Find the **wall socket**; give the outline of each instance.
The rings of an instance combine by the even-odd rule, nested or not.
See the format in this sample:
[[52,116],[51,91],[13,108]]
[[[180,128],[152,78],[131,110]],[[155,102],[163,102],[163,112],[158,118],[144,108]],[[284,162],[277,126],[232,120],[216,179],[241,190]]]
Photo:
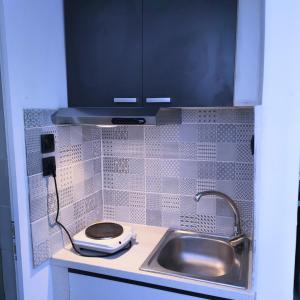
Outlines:
[[56,176],[56,164],[55,157],[53,156],[48,157],[42,158],[43,176]]
[[50,153],[55,151],[55,143],[54,134],[45,134],[41,135],[41,150],[42,154]]

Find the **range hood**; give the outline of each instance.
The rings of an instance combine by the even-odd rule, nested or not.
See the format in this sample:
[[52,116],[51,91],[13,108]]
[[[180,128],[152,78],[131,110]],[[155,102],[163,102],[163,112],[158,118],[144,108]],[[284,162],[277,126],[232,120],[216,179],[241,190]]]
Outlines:
[[101,108],[63,108],[56,111],[52,116],[52,120],[54,124],[93,125],[106,125],[110,126],[115,125],[156,125],[177,124],[181,124],[181,109],[179,108],[146,107],[136,107],[132,108],[124,107],[105,107]]

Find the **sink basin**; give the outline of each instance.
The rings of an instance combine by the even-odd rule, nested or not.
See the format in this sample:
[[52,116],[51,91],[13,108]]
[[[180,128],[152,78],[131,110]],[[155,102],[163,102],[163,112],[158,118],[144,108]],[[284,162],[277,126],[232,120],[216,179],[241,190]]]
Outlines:
[[202,280],[242,288],[247,288],[248,284],[249,257],[250,241],[245,238],[242,243],[234,247],[230,244],[229,240],[225,238],[199,234],[191,232],[176,230],[168,230],[157,246],[143,264],[141,270]]
[[192,274],[194,275],[215,277],[222,276],[231,271],[235,263],[235,257],[233,248],[226,243],[219,241],[188,236],[181,237],[176,237],[167,242],[167,243],[161,250],[158,257],[158,263],[164,268],[178,272]]

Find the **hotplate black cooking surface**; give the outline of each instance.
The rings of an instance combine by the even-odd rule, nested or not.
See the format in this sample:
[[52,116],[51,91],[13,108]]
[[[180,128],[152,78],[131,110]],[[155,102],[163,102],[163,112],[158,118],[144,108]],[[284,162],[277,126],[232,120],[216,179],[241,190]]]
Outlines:
[[86,236],[93,239],[109,239],[114,238],[120,236],[123,232],[123,228],[121,225],[114,223],[107,222],[103,223],[97,223],[92,225],[88,227],[85,231]]

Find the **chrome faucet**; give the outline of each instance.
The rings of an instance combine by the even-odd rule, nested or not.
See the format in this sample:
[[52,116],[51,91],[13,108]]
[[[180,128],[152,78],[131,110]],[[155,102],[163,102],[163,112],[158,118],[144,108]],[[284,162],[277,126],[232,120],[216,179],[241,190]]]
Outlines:
[[234,226],[234,237],[232,240],[232,242],[243,236],[241,228],[240,215],[239,211],[236,205],[232,199],[227,195],[221,192],[220,192],[212,190],[210,191],[205,191],[197,193],[195,197],[195,201],[199,202],[201,198],[205,196],[214,195],[220,197],[226,201],[232,209],[234,214],[235,221]]

